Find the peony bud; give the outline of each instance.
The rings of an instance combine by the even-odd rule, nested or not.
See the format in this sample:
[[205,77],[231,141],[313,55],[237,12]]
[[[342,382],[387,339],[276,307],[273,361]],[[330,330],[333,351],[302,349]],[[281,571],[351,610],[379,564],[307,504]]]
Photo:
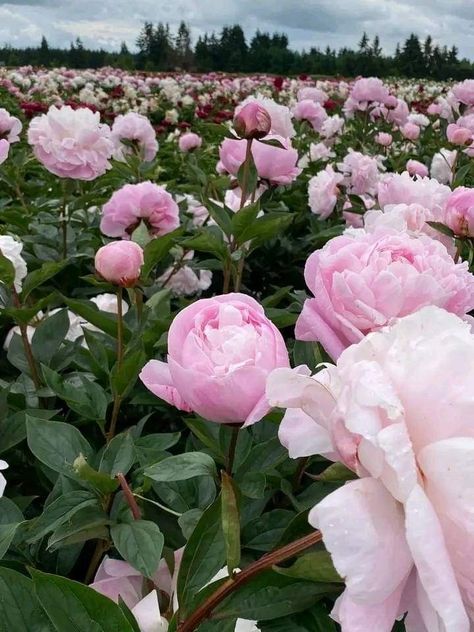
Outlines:
[[192,132],[188,132],[180,136],[178,143],[181,152],[189,152],[199,148],[202,144],[202,138],[197,134]]
[[384,147],[386,147],[390,146],[393,140],[392,134],[383,132],[379,132],[375,137],[375,141],[379,144]]
[[98,274],[104,279],[115,285],[126,287],[131,287],[135,285],[140,275],[141,268],[144,262],[143,249],[135,242],[123,240],[109,243],[98,250],[95,257],[95,267]]
[[250,102],[245,105],[235,117],[233,122],[235,130],[241,139],[259,139],[264,137],[270,132],[271,126],[271,117],[266,109],[256,102]]
[[465,127],[460,126],[455,123],[450,123],[447,128],[447,139],[452,143],[458,145],[468,145],[472,143],[473,134],[471,130]]

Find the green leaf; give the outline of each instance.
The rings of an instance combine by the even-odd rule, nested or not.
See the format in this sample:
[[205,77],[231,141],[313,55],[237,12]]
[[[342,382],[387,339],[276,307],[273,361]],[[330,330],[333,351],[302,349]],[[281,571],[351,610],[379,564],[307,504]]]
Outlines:
[[259,627],[262,632],[337,632],[336,624],[330,619],[329,612],[325,604],[318,603],[310,609],[307,609],[303,612],[274,620],[259,623]]
[[130,432],[126,432],[118,435],[112,439],[105,449],[100,462],[99,471],[104,472],[114,477],[119,473],[126,475],[135,461],[135,446]]
[[0,567],[0,632],[55,632],[55,629],[42,609],[33,592],[33,582],[27,577],[9,568]]
[[148,277],[157,264],[163,260],[169,252],[175,241],[183,232],[183,228],[179,228],[160,237],[155,238],[146,245],[144,251],[144,264],[141,273],[143,278]]
[[87,506],[98,506],[98,498],[92,492],[85,490],[72,491],[60,496],[54,501],[45,507],[42,514],[28,524],[28,529],[25,535],[27,543],[33,543],[45,536],[49,532],[53,531],[64,522],[68,521],[77,512]]
[[0,250],[0,283],[2,283],[8,287],[12,287],[14,283],[15,277],[15,269],[13,263],[5,256],[4,256]]
[[69,375],[64,379],[56,372],[43,365],[42,368],[44,377],[48,386],[55,394],[66,402],[72,410],[89,420],[94,420],[103,421],[106,415],[108,403],[108,399],[103,388],[98,384],[86,378],[83,374]]
[[213,254],[223,261],[225,260],[228,254],[227,247],[223,239],[222,231],[216,226],[210,226],[203,229],[193,237],[181,243],[184,248],[196,250],[202,252],[209,252]]
[[275,237],[283,234],[293,220],[293,215],[289,213],[269,213],[257,219],[241,233],[240,240],[242,243],[250,240],[257,239],[257,243],[263,242]]
[[216,476],[216,468],[214,460],[207,454],[200,452],[190,452],[167,458],[145,469],[144,475],[158,482],[180,481],[189,479],[198,476]]
[[178,599],[180,606],[180,610],[185,617],[187,608],[197,592],[207,584],[223,566],[225,559],[225,543],[221,523],[221,502],[219,498],[204,512],[189,540],[185,548],[179,572],[177,584]]
[[222,528],[224,536],[226,548],[227,567],[230,575],[239,566],[241,554],[240,545],[240,515],[235,485],[231,477],[223,470],[221,478],[222,483],[221,492],[221,512]]
[[54,276],[66,267],[69,263],[69,261],[61,261],[59,262],[47,262],[43,264],[41,268],[28,274],[23,282],[22,289],[22,295],[23,303],[32,291]]
[[151,239],[149,231],[145,222],[141,220],[137,228],[133,232],[131,236],[131,240],[139,245],[143,248],[149,243],[150,243]]
[[232,225],[231,218],[233,215],[232,211],[225,206],[223,207],[209,199],[205,201],[205,205],[209,212],[209,213],[218,225],[228,237],[232,234]]
[[34,333],[31,344],[32,351],[35,358],[38,362],[43,363],[48,366],[59,347],[65,339],[70,325],[67,309],[63,309],[55,314],[49,316],[40,322]]
[[243,531],[242,537],[245,547],[259,551],[269,551],[277,545],[287,526],[294,516],[293,512],[282,509],[277,509],[267,512],[247,524]]
[[6,554],[12,542],[18,527],[23,521],[23,515],[15,503],[6,497],[0,498],[0,560]]
[[232,218],[232,231],[237,240],[238,245],[244,243],[240,238],[243,233],[251,227],[254,222],[255,222],[260,211],[260,205],[258,201],[248,205],[237,211]]
[[318,480],[331,483],[334,482],[345,482],[349,480],[353,480],[357,478],[357,475],[351,470],[341,463],[336,462],[332,464],[328,467],[321,473],[315,477]]
[[77,428],[66,423],[33,418],[27,415],[27,439],[30,450],[40,461],[55,471],[64,474],[69,477],[78,478],[73,466],[75,460],[81,454],[89,457],[92,452],[90,445]]
[[447,226],[441,222],[433,221],[427,221],[426,223],[433,228],[439,232],[450,237],[454,237],[455,233]]
[[275,570],[284,575],[298,579],[308,580],[316,582],[339,583],[344,582],[335,569],[329,553],[325,550],[318,550],[306,554],[298,558],[291,567],[285,568],[274,567]]
[[115,525],[111,527],[111,533],[114,544],[120,555],[145,577],[151,578],[157,570],[160,561],[164,543],[164,538],[159,528],[154,522],[143,520],[135,520],[129,523],[123,523]]
[[213,614],[214,619],[233,617],[238,617],[255,620],[270,620],[285,616],[305,609],[311,606],[325,594],[331,594],[339,590],[331,585],[299,581],[269,570],[261,573],[252,580],[233,593],[216,608]]
[[[98,309],[96,305],[90,301],[85,300],[71,299],[63,296],[63,300],[72,311],[83,318],[88,322],[95,326],[102,331],[115,338],[117,338],[117,319],[115,315],[112,315]],[[128,342],[131,336],[131,332],[125,324],[124,329],[124,338],[125,342]]]
[[94,506],[85,506],[71,516],[68,521],[64,522],[55,529],[48,541],[48,549],[53,550],[63,546],[86,541],[90,539],[107,539],[108,535],[108,531],[107,527],[110,523],[109,517],[100,505]]
[[146,361],[146,356],[143,350],[140,349],[133,352],[126,354],[120,366],[116,363],[111,372],[110,378],[111,386],[113,393],[122,397],[125,397],[131,390],[135,384],[139,373]]
[[240,166],[237,173],[237,180],[241,189],[246,191],[246,200],[250,198],[252,193],[256,190],[258,182],[258,173],[253,156],[251,151],[248,156]]
[[58,632],[135,632],[118,605],[111,600],[92,589],[77,582],[31,569],[30,573],[33,579],[35,594]]

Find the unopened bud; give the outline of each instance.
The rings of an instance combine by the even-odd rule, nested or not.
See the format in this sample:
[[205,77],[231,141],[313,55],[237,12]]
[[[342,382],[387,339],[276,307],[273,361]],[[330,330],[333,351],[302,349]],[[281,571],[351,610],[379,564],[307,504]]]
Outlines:
[[260,139],[264,137],[270,132],[271,126],[271,118],[267,110],[256,101],[246,104],[234,118],[233,124],[236,131],[240,138],[245,139]]

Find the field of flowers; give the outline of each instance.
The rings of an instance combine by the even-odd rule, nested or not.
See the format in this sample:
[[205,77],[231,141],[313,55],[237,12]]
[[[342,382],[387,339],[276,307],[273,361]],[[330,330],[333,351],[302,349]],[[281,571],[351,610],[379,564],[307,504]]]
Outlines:
[[113,69],[85,71],[0,68],[0,632],[470,632],[474,627],[474,335],[471,331],[474,291],[474,79],[455,84],[363,78],[353,81],[257,76],[133,74]]

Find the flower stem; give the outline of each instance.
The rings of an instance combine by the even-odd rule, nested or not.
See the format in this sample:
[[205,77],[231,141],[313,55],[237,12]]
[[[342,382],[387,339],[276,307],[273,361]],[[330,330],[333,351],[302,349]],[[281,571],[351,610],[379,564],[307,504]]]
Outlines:
[[229,447],[227,458],[226,471],[229,476],[231,476],[233,468],[235,457],[237,443],[239,434],[240,426],[233,425],[231,431],[232,432]]
[[[30,370],[31,376],[36,389],[37,391],[41,386],[41,380],[39,374],[38,369],[32,350],[30,342],[28,338],[27,327],[24,323],[18,322],[19,327],[25,353]],[[21,309],[21,301],[17,292],[14,287],[12,288],[14,305],[17,309]]]
[[123,492],[125,498],[129,506],[133,516],[134,520],[141,520],[141,512],[139,508],[134,495],[126,480],[125,476],[121,473],[117,473],[116,477],[119,482]]
[[194,632],[203,621],[209,618],[220,603],[227,597],[240,587],[248,582],[261,572],[275,565],[291,558],[303,551],[313,546],[322,540],[322,535],[318,530],[283,547],[265,555],[260,559],[252,563],[239,573],[237,573],[222,584],[184,621],[178,624],[178,632]]
[[[117,289],[117,362],[117,370],[120,371],[122,365],[124,352],[123,345],[123,305],[122,298],[123,290],[120,285]],[[115,393],[111,419],[109,430],[107,434],[107,444],[111,441],[115,435],[116,427],[122,401],[122,397],[119,393]]]

